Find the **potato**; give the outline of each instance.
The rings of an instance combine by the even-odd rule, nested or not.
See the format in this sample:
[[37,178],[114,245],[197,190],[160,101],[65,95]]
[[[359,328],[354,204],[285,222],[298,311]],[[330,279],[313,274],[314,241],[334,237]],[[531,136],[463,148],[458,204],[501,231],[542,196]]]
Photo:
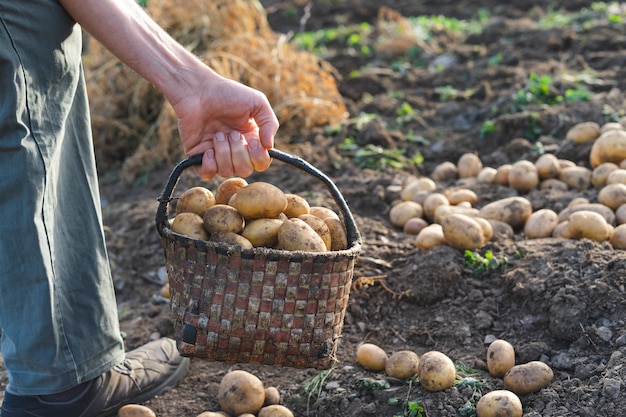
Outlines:
[[515,365],[515,353],[514,348],[507,340],[497,339],[490,344],[487,350],[487,367],[490,374],[495,377],[501,378],[505,375],[507,371]]
[[137,404],[129,404],[125,405],[118,410],[117,417],[157,417],[153,410],[145,406]]
[[433,218],[434,223],[442,224],[443,220],[447,217],[453,214],[463,214],[473,218],[479,217],[479,210],[475,208],[463,206],[464,205],[449,205],[443,204],[436,207]]
[[540,190],[548,190],[567,191],[569,187],[568,186],[567,184],[560,180],[554,178],[550,178],[540,182],[539,186]]
[[424,228],[428,226],[428,222],[421,218],[412,218],[408,220],[405,224],[403,228],[403,233],[414,235],[417,235]]
[[609,130],[624,130],[624,126],[623,126],[618,122],[607,122],[601,126],[600,131],[601,134]]
[[201,186],[193,187],[186,190],[179,196],[176,206],[176,214],[184,212],[191,212],[203,216],[206,211],[215,204],[215,198],[212,192],[206,188]]
[[525,198],[517,196],[509,197],[491,202],[479,209],[480,216],[487,219],[498,220],[509,224],[512,228],[517,229],[521,228],[525,223],[532,213],[532,206],[529,200]]
[[452,190],[448,193],[446,193],[448,200],[451,205],[456,205],[462,202],[469,202],[473,206],[478,200],[478,196],[474,191],[469,189],[462,188],[460,189]]
[[462,214],[452,214],[444,219],[441,224],[443,233],[447,244],[452,247],[462,250],[474,250],[483,246],[486,242],[484,239],[483,230],[480,224],[470,217]]
[[426,177],[421,177],[419,178],[415,178],[407,183],[402,189],[400,194],[400,198],[404,201],[412,201],[415,194],[422,192],[428,191],[432,191],[436,189],[436,185],[434,181],[430,178]]
[[569,186],[569,188],[577,190],[584,190],[590,188],[591,182],[592,171],[586,167],[578,166],[562,168],[560,171],[559,179]]
[[400,379],[410,379],[418,373],[419,357],[415,352],[408,350],[401,350],[396,352],[395,352],[388,357],[385,367],[385,371],[388,376]]
[[601,133],[601,129],[598,123],[590,121],[588,122],[582,122],[577,124],[570,128],[566,134],[566,139],[573,141],[575,143],[580,144],[595,141],[599,137]]
[[572,239],[581,239],[586,238],[600,242],[608,240],[610,231],[604,218],[598,213],[586,210],[573,212],[569,217],[568,222],[568,232]]
[[442,193],[432,193],[428,195],[424,201],[423,208],[424,212],[424,216],[428,219],[432,220],[434,217],[435,210],[438,206],[443,205],[449,205],[449,202],[446,196]]
[[525,160],[521,160],[514,163],[511,168],[508,175],[508,185],[514,188],[520,192],[525,193],[537,187],[539,183],[539,178],[536,166],[532,162]]
[[412,201],[400,201],[392,206],[389,212],[389,217],[390,221],[394,226],[402,228],[408,219],[417,217],[420,218],[422,217],[424,211],[422,207],[419,203]]
[[229,202],[232,206],[236,208],[245,220],[261,218],[275,218],[287,208],[288,200],[284,192],[279,188],[271,184],[259,181],[247,185],[239,190]]
[[303,214],[310,214],[310,205],[307,200],[303,197],[295,194],[287,193],[285,195],[287,199],[287,205],[283,212],[288,218],[298,217]]
[[576,166],[576,165],[573,161],[564,159],[559,159],[559,165],[561,170],[567,168]]
[[171,227],[174,232],[181,234],[194,239],[205,240],[209,240],[209,234],[204,225],[204,222],[202,217],[195,213],[188,212],[184,212],[175,216],[172,222]]
[[508,178],[511,168],[512,170],[512,165],[510,164],[503,164],[496,169],[496,173],[495,182],[499,184],[504,186],[508,186],[509,185]]
[[554,154],[542,154],[535,162],[535,166],[540,180],[544,180],[552,178],[556,178],[559,176],[560,170],[558,159]]
[[252,220],[246,223],[241,235],[247,239],[255,247],[263,247],[272,248],[277,244],[278,238],[278,231],[284,220],[276,219],[266,219],[262,218]]
[[233,370],[224,375],[219,385],[217,399],[221,409],[229,414],[236,416],[245,413],[250,413],[255,414],[262,408],[265,398],[265,390],[262,382],[258,377],[253,374],[243,370]]
[[523,231],[526,238],[531,239],[543,238],[551,236],[554,229],[559,224],[559,217],[556,212],[550,209],[541,209],[532,213],[526,221]]
[[567,208],[569,208],[582,205],[589,204],[590,202],[587,198],[583,197],[575,197],[568,203]]
[[448,356],[441,352],[437,351],[429,351],[420,356],[418,372],[420,385],[425,389],[432,392],[444,390],[453,386],[456,378],[456,370],[453,362]]
[[[615,216],[615,224],[616,222],[618,226],[619,225],[626,223],[626,204],[622,204],[614,211]],[[610,222],[610,223],[614,223],[614,222]]]
[[626,131],[622,130],[609,130],[599,136],[594,142],[591,148],[589,156],[589,161],[592,168],[595,168],[605,162],[610,162],[618,164],[626,158]]
[[281,399],[280,393],[277,387],[271,386],[265,388],[265,397],[264,406],[271,405],[279,404]]
[[248,183],[245,179],[238,177],[232,177],[225,180],[219,184],[215,192],[215,204],[228,204],[232,196],[238,192],[239,190],[248,185]]
[[211,234],[209,241],[216,242],[224,243],[230,245],[239,246],[243,249],[250,249],[254,247],[252,243],[242,235],[232,232],[222,231]]
[[442,226],[435,223],[428,226],[422,229],[416,237],[415,242],[417,248],[427,250],[436,246],[446,245],[445,235],[444,237]]
[[245,224],[244,219],[237,209],[231,206],[222,204],[216,204],[205,212],[204,217],[203,215],[204,226],[210,234],[221,232],[231,232],[239,234],[243,231]]
[[615,183],[607,185],[600,189],[597,198],[598,202],[605,205],[613,210],[615,210],[622,204],[626,203],[626,185],[619,183]]
[[572,237],[569,231],[569,221],[565,221],[560,223],[554,228],[552,235],[552,237],[557,238],[567,239],[571,239]]
[[615,228],[610,238],[610,242],[614,249],[622,250],[626,250],[626,224],[621,224]]
[[493,219],[484,219],[490,224],[492,231],[492,238],[489,240],[501,241],[506,240],[513,239],[515,234],[513,228],[509,224],[502,221],[497,220]]
[[342,221],[338,219],[329,217],[324,220],[328,227],[330,232],[331,238],[331,251],[337,251],[348,249],[347,233],[344,225]]
[[386,362],[388,359],[387,353],[377,345],[370,343],[362,343],[357,347],[356,354],[356,362],[363,367],[377,372],[385,370]]
[[276,404],[274,405],[270,405],[262,408],[258,413],[258,417],[295,417],[291,410],[286,407],[281,405]]
[[477,183],[486,184],[490,184],[496,182],[497,169],[490,167],[485,167],[477,174],[476,179]]
[[329,208],[322,206],[314,206],[310,207],[310,214],[314,215],[324,220],[328,218],[334,218],[338,220],[340,220],[340,218],[338,214],[334,211]]
[[494,233],[492,225],[490,221],[481,217],[477,216],[478,217],[473,217],[473,218],[481,227],[483,234],[483,239],[485,243],[486,243],[492,240]]
[[297,217],[304,221],[321,237],[325,244],[327,250],[331,250],[332,246],[332,235],[329,227],[325,220],[313,215],[309,214],[303,214]]
[[229,414],[222,411],[216,411],[218,412],[212,411],[205,411],[195,417],[231,417]]
[[327,250],[326,245],[321,237],[304,221],[298,218],[286,219],[278,229],[277,238],[277,243],[276,247],[283,250],[292,251],[319,252],[323,252]]
[[519,395],[536,392],[545,387],[547,387],[554,377],[552,369],[545,363],[538,361],[532,361],[527,363],[513,366],[504,376],[503,380],[505,388]]
[[507,390],[494,390],[483,395],[476,404],[476,411],[477,417],[522,417],[523,413],[522,403],[518,396],[512,392]]
[[610,172],[606,179],[606,184],[610,184],[619,183],[626,184],[626,169],[619,168]]
[[611,172],[620,168],[618,165],[611,162],[606,162],[601,164],[592,170],[591,182],[593,186],[598,188],[602,187],[606,185],[608,176]]
[[461,156],[457,162],[457,169],[459,178],[467,178],[476,177],[480,171],[483,167],[482,162],[476,153],[466,153]]
[[596,203],[591,203],[587,202],[581,202],[580,204],[570,205],[558,214],[558,221],[559,223],[569,219],[572,213],[579,211],[592,211],[602,215],[607,223],[612,224],[615,222],[615,214],[612,209],[602,204]]
[[455,164],[451,162],[447,161],[437,165],[431,173],[430,176],[431,179],[438,182],[444,182],[454,180],[458,178],[458,170]]

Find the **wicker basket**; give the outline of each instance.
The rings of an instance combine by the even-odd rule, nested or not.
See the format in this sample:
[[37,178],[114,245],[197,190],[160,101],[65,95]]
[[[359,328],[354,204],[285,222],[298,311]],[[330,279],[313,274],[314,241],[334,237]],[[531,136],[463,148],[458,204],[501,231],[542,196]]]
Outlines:
[[314,176],[325,184],[339,208],[348,236],[348,249],[318,253],[260,248],[247,249],[221,243],[195,240],[173,232],[169,226],[167,215],[173,192],[181,173],[187,168],[201,163],[201,154],[182,161],[174,168],[160,197],[156,217],[157,227],[164,250],[171,296],[171,307],[175,320],[175,333],[178,349],[182,355],[223,362],[280,365],[302,368],[329,369],[336,360],[335,356],[347,306],[355,261],[360,251],[361,239],[353,217],[342,195],[329,178],[304,160],[273,149],[269,152],[272,157]]

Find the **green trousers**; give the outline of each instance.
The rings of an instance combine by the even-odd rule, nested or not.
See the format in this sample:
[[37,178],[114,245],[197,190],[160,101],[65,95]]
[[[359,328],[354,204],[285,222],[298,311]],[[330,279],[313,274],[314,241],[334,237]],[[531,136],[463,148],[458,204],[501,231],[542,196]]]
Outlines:
[[9,377],[8,391],[20,395],[47,394],[62,391],[106,372],[125,357],[119,329],[115,296],[105,245],[86,91],[81,59],[81,31],[56,0],[0,0],[0,302],[1,352]]

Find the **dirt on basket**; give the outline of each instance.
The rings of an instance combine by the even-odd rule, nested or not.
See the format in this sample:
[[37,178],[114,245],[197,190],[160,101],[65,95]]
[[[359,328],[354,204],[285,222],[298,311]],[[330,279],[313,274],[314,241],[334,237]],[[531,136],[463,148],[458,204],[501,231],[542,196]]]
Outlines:
[[[606,242],[551,238],[527,240],[520,230],[489,243],[472,256],[445,245],[422,251],[415,246],[415,236],[404,233],[389,222],[389,211],[400,189],[411,176],[429,175],[440,162],[456,162],[463,153],[475,152],[486,166],[495,168],[522,159],[534,161],[544,152],[589,168],[590,144],[575,144],[565,139],[568,129],[578,123],[619,121],[626,111],[625,38],[617,17],[626,18],[623,5],[615,3],[607,10],[585,1],[396,1],[380,16],[380,1],[356,0],[317,2],[262,0],[272,31],[285,34],[370,24],[369,38],[338,34],[324,41],[324,57],[339,73],[338,90],[351,117],[337,125],[300,128],[277,137],[277,148],[303,158],[330,176],[346,198],[363,238],[338,351],[338,363],[328,374],[309,369],[192,360],[190,372],[179,386],[145,403],[160,417],[194,417],[205,411],[218,411],[217,390],[222,377],[232,369],[245,369],[280,391],[283,403],[297,416],[336,417],[379,416],[475,416],[475,404],[480,395],[503,386],[503,381],[486,373],[486,348],[495,337],[509,341],[515,347],[516,363],[542,360],[554,370],[554,380],[538,392],[520,396],[525,417],[622,417],[626,413],[626,254]],[[119,305],[120,323],[130,350],[157,336],[173,336],[173,320],[168,300],[161,296],[164,258],[155,224],[156,201],[172,167],[160,165],[136,179],[132,186],[120,180],[120,166],[102,166],[101,183],[105,226]],[[443,352],[456,363],[460,383],[441,392],[427,392],[415,381],[398,380],[358,366],[354,352],[362,341],[377,344],[389,354],[406,348],[420,355],[433,349]],[[597,203],[598,188],[518,192],[510,187],[450,181],[438,183],[440,189],[461,185],[473,189],[479,197],[476,208],[503,197],[521,195],[529,200],[534,210],[549,208],[558,213],[578,196]],[[266,172],[254,174],[248,181],[267,181],[318,204],[332,206],[332,199],[314,178],[297,174],[276,160]],[[483,16],[481,30],[461,36],[441,19],[429,38],[389,37],[389,28],[406,28],[403,18],[441,16],[467,21]],[[213,190],[220,179],[202,183],[190,172],[182,177],[178,189],[201,185]],[[546,95],[540,103],[528,88],[532,79]],[[560,25],[554,10],[561,10],[569,23]],[[6,386],[6,372],[1,373],[0,383]],[[492,262],[481,262],[489,253]]]

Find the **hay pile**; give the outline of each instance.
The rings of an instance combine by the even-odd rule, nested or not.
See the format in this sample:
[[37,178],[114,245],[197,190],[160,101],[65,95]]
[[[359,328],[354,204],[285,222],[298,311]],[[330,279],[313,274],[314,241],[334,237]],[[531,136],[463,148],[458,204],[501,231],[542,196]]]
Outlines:
[[[347,112],[336,86],[337,74],[331,65],[309,53],[299,50],[282,35],[274,32],[270,29],[263,6],[256,0],[149,0],[147,12],[178,41],[201,58],[218,73],[263,91],[268,97],[281,123],[281,132],[339,123],[347,117]],[[121,163],[124,179],[132,183],[139,175],[163,163],[171,164],[183,157],[173,110],[156,89],[124,65],[94,40],[90,40],[89,51],[84,60],[91,106],[96,154],[101,170]]]

